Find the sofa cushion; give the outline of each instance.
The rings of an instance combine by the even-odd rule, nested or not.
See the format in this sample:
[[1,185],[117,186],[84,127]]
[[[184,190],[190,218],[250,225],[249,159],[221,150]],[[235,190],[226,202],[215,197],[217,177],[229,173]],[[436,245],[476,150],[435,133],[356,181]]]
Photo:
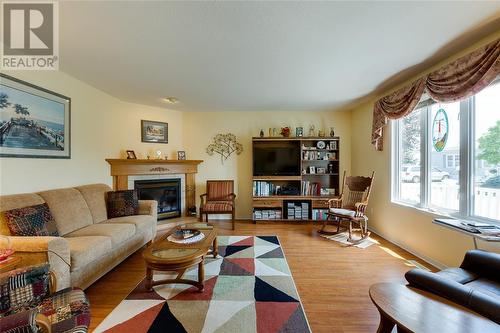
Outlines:
[[3,212],[7,221],[7,224],[12,235],[19,236],[59,236],[55,222],[47,204],[42,204],[14,209]]
[[94,223],[98,223],[103,221],[107,219],[106,198],[106,193],[112,190],[108,185],[102,184],[92,184],[88,185],[76,187],[77,190],[81,192],[90,210]]
[[461,268],[449,268],[440,271],[436,273],[436,274],[448,279],[455,281],[462,284],[465,284],[472,281],[478,277],[477,275],[472,272],[465,270]]
[[134,190],[124,190],[122,191],[112,191],[107,193],[107,214],[108,218],[114,218],[124,216],[137,215],[139,211],[138,193]]
[[63,236],[73,231],[92,224],[93,223],[92,216],[85,200],[82,195],[77,189],[70,188],[45,191],[38,193],[45,201],[48,205],[57,225],[59,234]]
[[153,223],[157,223],[151,215],[133,215],[131,216],[120,217],[109,219],[101,223],[112,224],[116,223],[123,224],[131,224],[135,226],[137,232],[147,229],[153,229]]
[[104,236],[83,236],[81,237],[66,237],[70,251],[71,261],[71,271],[77,270],[100,258],[106,256],[112,249],[111,238]]
[[97,224],[93,224],[67,234],[65,238],[77,237],[88,236],[105,236],[110,238],[112,243],[113,247],[125,241],[131,237],[135,234],[135,226],[132,224],[122,224],[116,223],[112,224],[101,223]]
[[500,283],[486,278],[478,278],[478,279],[471,281],[465,285],[473,289],[476,289],[493,297],[500,299]]
[[[44,200],[39,195],[32,193],[23,194],[9,195],[0,196],[0,209],[2,212],[5,211],[25,207],[44,203]],[[10,231],[7,225],[7,221],[4,214],[0,214],[0,235],[11,235]]]

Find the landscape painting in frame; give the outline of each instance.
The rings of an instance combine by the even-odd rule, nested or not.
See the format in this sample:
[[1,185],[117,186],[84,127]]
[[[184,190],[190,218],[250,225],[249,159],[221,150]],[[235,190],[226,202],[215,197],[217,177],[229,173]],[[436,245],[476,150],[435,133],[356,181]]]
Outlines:
[[58,158],[70,158],[70,106],[71,102],[69,98],[0,73],[0,157],[9,157]]
[[142,131],[141,129],[142,138],[142,142],[161,143],[168,143],[168,123],[153,121],[146,120],[142,120],[141,123]]

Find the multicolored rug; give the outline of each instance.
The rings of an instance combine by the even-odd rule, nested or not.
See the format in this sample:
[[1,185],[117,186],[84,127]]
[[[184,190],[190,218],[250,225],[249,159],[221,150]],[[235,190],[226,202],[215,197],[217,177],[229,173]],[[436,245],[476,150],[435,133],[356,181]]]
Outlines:
[[[218,236],[219,256],[215,258],[208,257],[205,261],[205,290],[200,293],[195,287],[180,284],[156,286],[152,292],[145,291],[144,280],[126,297],[98,327],[94,332],[161,332],[176,333],[180,332],[225,333],[281,333],[290,332],[296,333],[311,332],[283,251],[276,236]],[[188,278],[197,279],[197,267],[184,273]],[[174,276],[157,272],[154,276],[155,280]]]

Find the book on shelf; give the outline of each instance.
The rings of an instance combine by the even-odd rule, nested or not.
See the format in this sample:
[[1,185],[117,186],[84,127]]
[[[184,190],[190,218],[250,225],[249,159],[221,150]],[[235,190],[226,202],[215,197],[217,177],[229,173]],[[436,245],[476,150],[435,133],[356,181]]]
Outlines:
[[321,184],[317,182],[303,181],[302,182],[302,195],[307,196],[320,196],[321,194]]
[[326,220],[327,218],[327,214],[328,210],[326,209],[313,209],[312,212],[312,219],[315,220]]
[[277,193],[280,187],[270,182],[264,181],[253,181],[253,196],[268,196],[277,195]]

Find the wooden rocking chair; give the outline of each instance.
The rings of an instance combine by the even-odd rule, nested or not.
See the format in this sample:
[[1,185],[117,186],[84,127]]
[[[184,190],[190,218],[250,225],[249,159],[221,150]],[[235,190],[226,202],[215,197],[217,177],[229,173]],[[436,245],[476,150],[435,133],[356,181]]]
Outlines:
[[[339,198],[330,199],[328,202],[329,206],[329,210],[327,214],[327,220],[325,220],[322,227],[318,232],[322,234],[331,235],[340,233],[341,225],[343,221],[348,222],[349,238],[346,240],[353,245],[359,243],[368,237],[370,233],[367,228],[368,224],[368,219],[365,214],[374,178],[375,172],[372,172],[371,177],[355,176],[350,176],[346,177],[346,173],[344,170],[343,179],[342,191]],[[326,230],[329,221],[333,221],[337,226],[337,231],[330,231]],[[357,239],[353,239],[353,224],[355,229],[360,229],[361,237]]]

